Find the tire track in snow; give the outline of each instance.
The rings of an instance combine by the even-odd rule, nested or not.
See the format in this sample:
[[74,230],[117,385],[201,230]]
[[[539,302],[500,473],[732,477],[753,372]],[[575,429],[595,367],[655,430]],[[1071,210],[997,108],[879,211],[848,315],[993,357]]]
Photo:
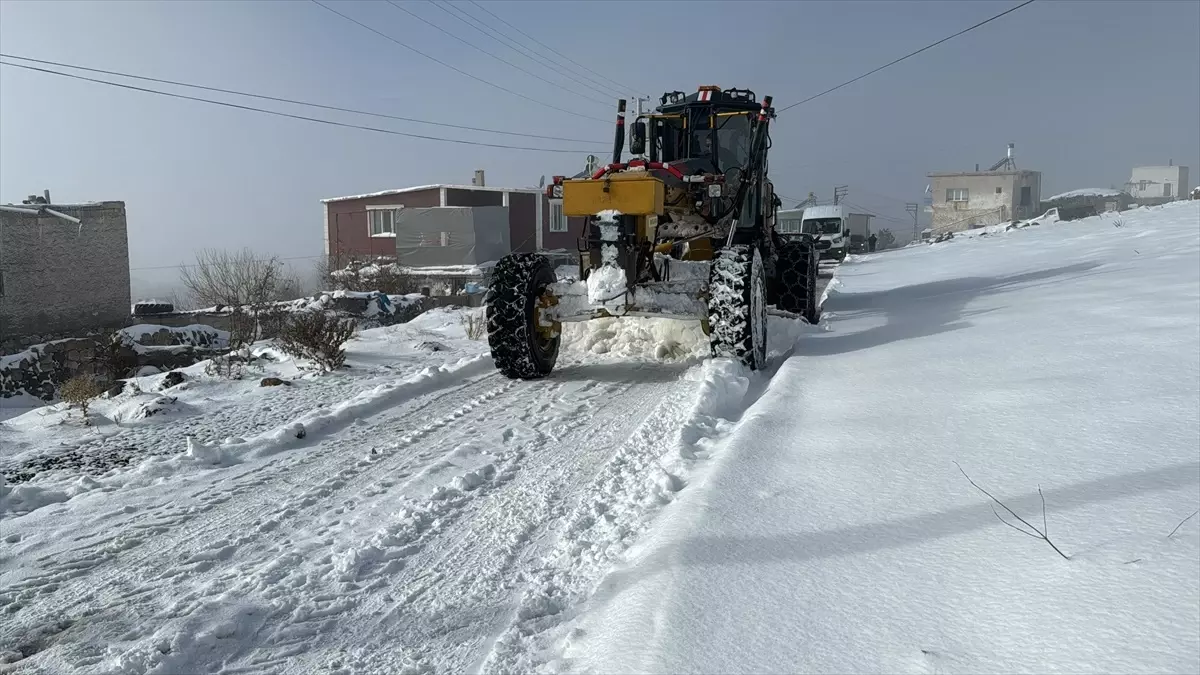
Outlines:
[[[199,504],[166,509],[153,514],[154,520],[129,525],[136,532],[111,538],[106,544],[73,558],[51,562],[43,572],[0,590],[0,611],[8,615],[0,632],[0,643],[15,645],[46,641],[44,626],[63,626],[55,641],[69,642],[71,627],[82,625],[98,627],[116,639],[132,614],[143,619],[155,611],[131,611],[126,605],[154,603],[148,592],[190,576],[207,573],[235,562],[240,548],[255,541],[256,534],[228,537],[228,532],[288,532],[279,525],[311,514],[323,499],[347,487],[356,488],[375,479],[380,471],[411,465],[425,459],[422,453],[387,452],[373,460],[336,452],[347,443],[362,444],[374,429],[374,425],[350,426],[342,440],[335,436],[301,452],[283,454],[231,481],[230,489],[200,498]],[[390,430],[414,429],[409,443],[393,444],[398,451],[478,407],[488,405],[515,385],[491,373],[454,389],[428,393],[397,411],[386,411],[380,416]],[[298,508],[284,508],[277,518],[264,517],[297,492],[301,492]],[[95,665],[94,653],[71,666]],[[163,572],[164,560],[173,560]]]
[[507,626],[534,565],[561,534],[568,516],[588,495],[596,477],[639,431],[646,440],[668,438],[685,411],[676,405],[692,385],[677,378],[680,370],[659,366],[674,377],[656,382],[637,382],[632,372],[627,382],[590,383],[553,403],[532,402],[519,418],[530,425],[525,439],[505,436],[514,470],[511,478],[486,484],[450,514],[440,514],[436,545],[428,542],[407,557],[405,566],[375,580],[379,592],[365,594],[332,625],[321,628],[323,649],[314,649],[287,661],[280,659],[264,661],[261,666],[280,667],[289,674],[344,668],[348,672],[464,672],[478,667],[496,634]]

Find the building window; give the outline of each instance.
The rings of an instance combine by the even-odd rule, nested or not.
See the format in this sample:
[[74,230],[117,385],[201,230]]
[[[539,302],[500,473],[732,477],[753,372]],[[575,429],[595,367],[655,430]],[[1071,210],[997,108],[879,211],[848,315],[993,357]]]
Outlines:
[[369,229],[369,234],[373,237],[394,237],[396,234],[396,222],[398,218],[399,208],[387,208],[383,209],[368,209]]
[[550,208],[549,231],[561,233],[568,231],[568,222],[563,212],[563,206],[561,201],[550,201]]
[[995,190],[995,194],[1002,194],[1002,187],[996,187]]
[[1031,186],[1022,186],[1020,189],[1020,206],[1032,206],[1032,201]]
[[946,190],[946,202],[969,202],[969,192],[967,188],[951,188]]

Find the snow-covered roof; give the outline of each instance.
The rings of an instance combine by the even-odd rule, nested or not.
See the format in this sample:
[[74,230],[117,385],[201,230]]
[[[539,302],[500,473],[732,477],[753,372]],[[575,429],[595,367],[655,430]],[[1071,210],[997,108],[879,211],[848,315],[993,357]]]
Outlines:
[[805,220],[823,218],[841,218],[845,216],[845,207],[842,205],[816,205],[805,208],[803,217]]
[[1121,191],[1113,189],[1091,188],[1084,188],[1062,193],[1051,197],[1044,201],[1054,201],[1060,199],[1065,199],[1083,197],[1118,197],[1123,194]]
[[516,188],[489,186],[457,185],[453,184],[430,184],[426,185],[395,189],[355,195],[327,198],[319,200],[323,203],[327,203],[392,195],[436,189],[448,189],[493,192],[508,192],[541,194],[544,190],[540,188]]

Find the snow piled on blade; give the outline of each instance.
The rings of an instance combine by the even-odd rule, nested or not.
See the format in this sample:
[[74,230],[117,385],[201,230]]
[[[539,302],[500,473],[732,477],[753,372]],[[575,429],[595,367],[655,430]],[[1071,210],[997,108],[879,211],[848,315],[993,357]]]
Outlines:
[[593,672],[1048,672],[1195,673],[1200,662],[1200,516],[1192,516],[1200,501],[1200,202],[1189,202],[1010,231],[1000,235],[890,252],[844,266],[828,301],[831,329],[805,338],[731,432],[701,480],[692,480],[612,573],[596,584],[597,595],[552,645],[535,642],[539,626],[531,619],[504,644],[522,644],[499,670]]
[[705,358],[708,354],[708,339],[701,329],[699,321],[691,321],[651,318],[626,317],[622,318],[608,318],[562,324],[562,344],[568,351],[589,354],[608,354],[619,357],[632,358],[652,357],[661,360],[683,360],[693,358]]

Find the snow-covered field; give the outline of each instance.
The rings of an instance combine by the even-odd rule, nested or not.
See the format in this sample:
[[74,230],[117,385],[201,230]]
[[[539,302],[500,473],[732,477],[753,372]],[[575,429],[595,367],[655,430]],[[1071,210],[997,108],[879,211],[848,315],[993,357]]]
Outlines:
[[[843,268],[826,308],[832,330],[804,340],[689,487],[605,581],[578,619],[541,635],[530,630],[510,664],[534,665],[529,645],[545,645],[556,669],[587,672],[1200,673],[1200,515],[1179,524],[1200,507],[1200,203],[1191,201],[865,257]],[[999,521],[993,509],[1017,527],[1044,530],[1069,559]],[[969,484],[956,465],[1029,524],[1025,526]]]
[[[90,428],[75,413],[47,407],[0,423],[0,470],[20,480],[0,487],[0,673],[76,673],[841,672],[1200,672],[1200,515],[1173,530],[1200,500],[1200,208],[1194,202],[1100,217],[854,258],[830,286],[822,328],[772,316],[769,370],[753,374],[726,360],[711,360],[697,324],[633,319],[567,324],[558,370],[542,382],[507,381],[494,371],[484,341],[467,337],[463,310],[433,310],[406,324],[364,331],[348,345],[350,369],[317,377],[269,348],[260,372],[233,382],[190,367],[182,384],[166,387],[161,374],[138,379],[138,389],[96,402]],[[1039,529],[1042,487],[1050,538],[1066,556],[1001,524],[955,465]],[[291,384],[259,387],[267,375]]]

